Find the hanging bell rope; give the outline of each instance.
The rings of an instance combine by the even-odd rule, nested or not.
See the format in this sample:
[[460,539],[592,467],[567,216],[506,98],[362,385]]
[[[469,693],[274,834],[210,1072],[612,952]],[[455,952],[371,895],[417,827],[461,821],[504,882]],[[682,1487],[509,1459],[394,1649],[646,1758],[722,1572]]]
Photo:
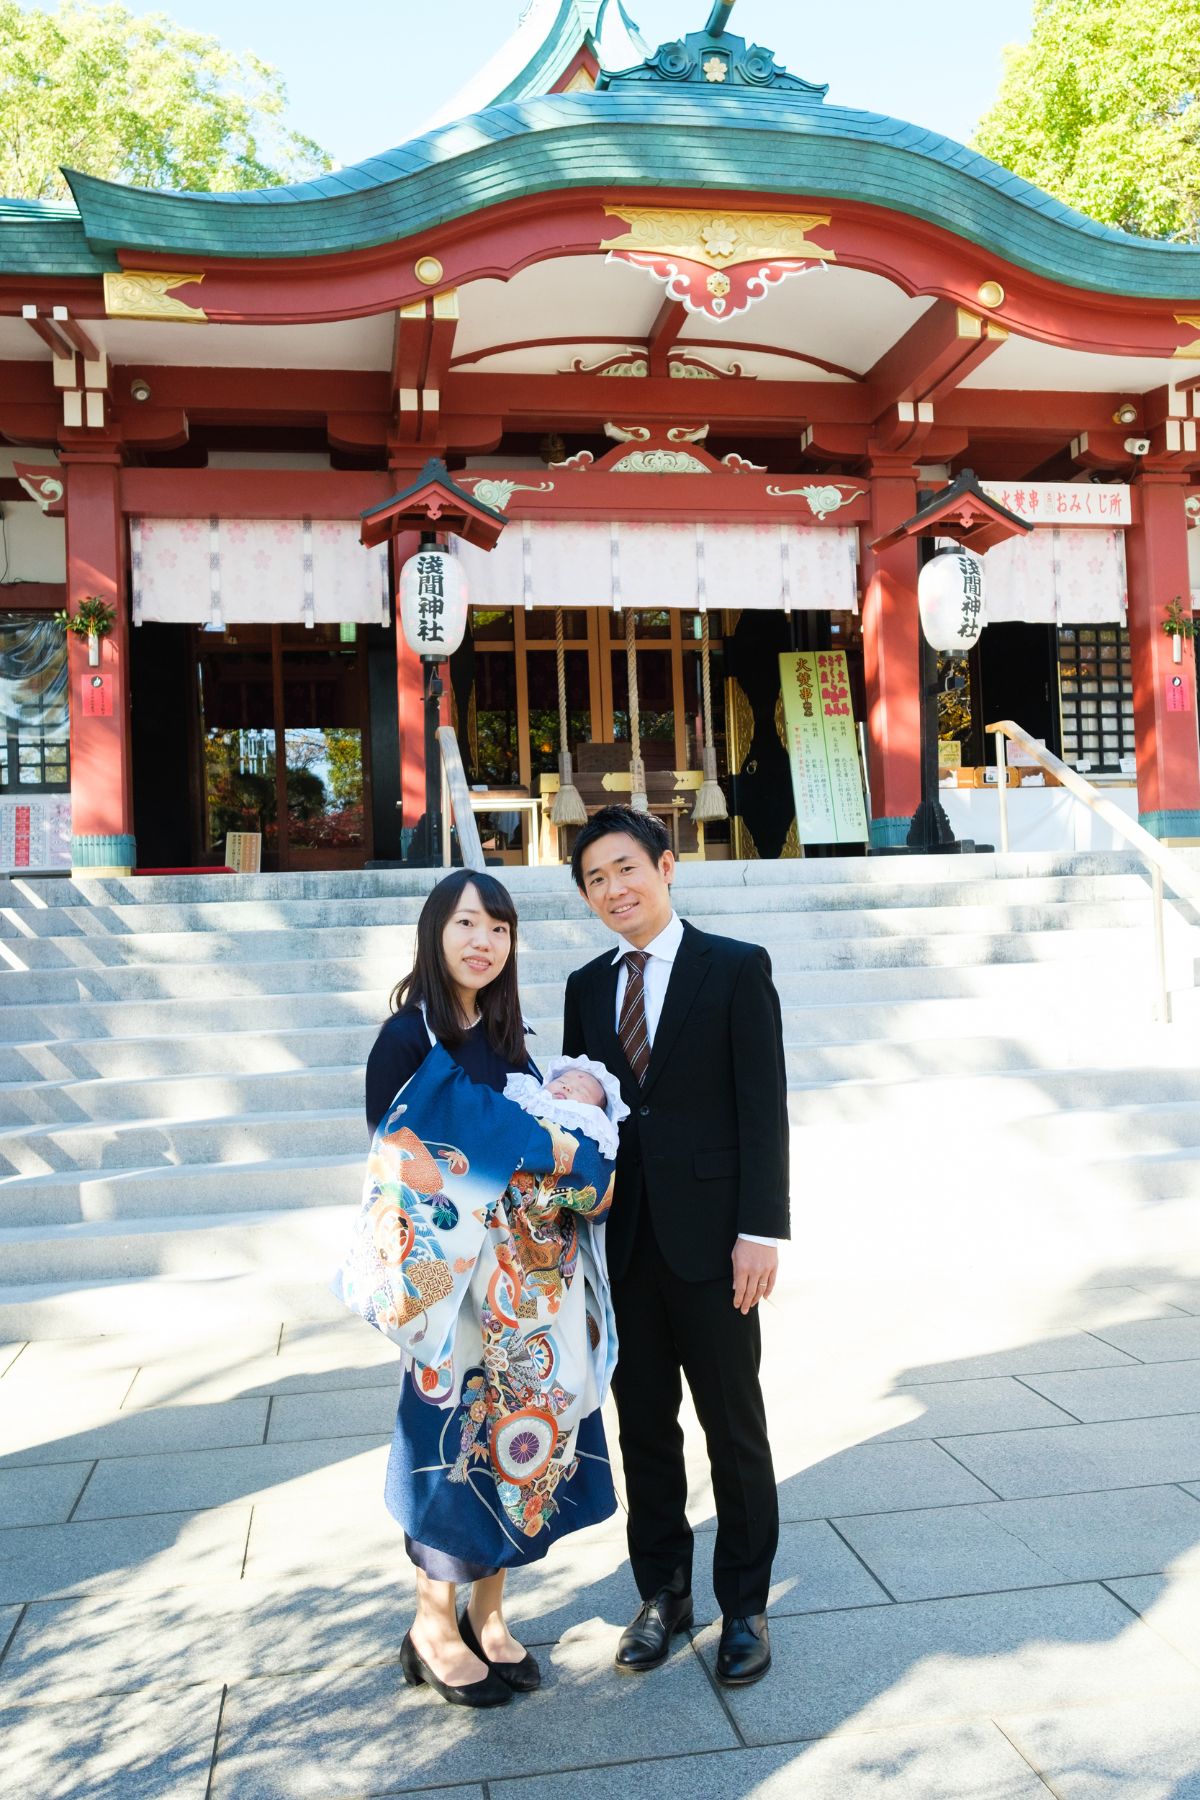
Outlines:
[[726,801],[717,779],[716,751],[713,741],[709,622],[707,610],[701,613],[701,670],[703,705],[704,741],[702,756],[703,780],[698,792],[691,817],[696,824],[723,820],[728,816]]
[[587,822],[586,807],[574,783],[569,741],[564,620],[562,608],[556,608],[555,615],[556,649],[559,719],[559,787],[550,811],[550,822],[557,827],[578,826]]
[[630,772],[631,776],[630,807],[643,813],[649,811],[645,771],[641,753],[640,715],[638,691],[635,639],[636,623],[634,610],[630,607],[625,613],[627,675],[631,754]]

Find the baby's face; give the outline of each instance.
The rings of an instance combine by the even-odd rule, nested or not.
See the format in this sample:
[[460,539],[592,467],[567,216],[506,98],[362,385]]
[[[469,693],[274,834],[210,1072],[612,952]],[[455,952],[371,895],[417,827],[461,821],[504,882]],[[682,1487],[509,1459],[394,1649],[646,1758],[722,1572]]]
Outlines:
[[573,1070],[564,1073],[547,1084],[545,1091],[554,1098],[603,1107],[606,1099],[605,1091],[599,1081],[585,1071]]

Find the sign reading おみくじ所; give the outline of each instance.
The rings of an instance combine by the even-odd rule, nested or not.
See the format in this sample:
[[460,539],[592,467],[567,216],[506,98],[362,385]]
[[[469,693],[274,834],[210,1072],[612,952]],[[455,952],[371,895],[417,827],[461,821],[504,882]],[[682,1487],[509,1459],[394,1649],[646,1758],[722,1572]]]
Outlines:
[[780,656],[781,686],[798,833],[801,844],[864,842],[868,834],[857,740],[845,652],[840,651],[787,652]]

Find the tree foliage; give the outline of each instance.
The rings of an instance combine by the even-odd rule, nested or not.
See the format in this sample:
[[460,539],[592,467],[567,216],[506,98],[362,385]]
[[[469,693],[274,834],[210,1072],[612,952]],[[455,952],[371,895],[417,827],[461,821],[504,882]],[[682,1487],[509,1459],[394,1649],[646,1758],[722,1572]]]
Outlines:
[[1030,43],[1008,48],[999,97],[978,128],[974,147],[1090,217],[1140,235],[1200,242],[1200,9],[1196,0],[1035,0]]
[[287,97],[279,73],[251,53],[233,55],[212,37],[182,28],[161,12],[137,18],[119,3],[93,5],[67,0],[55,11],[25,10],[14,0],[0,0],[0,194],[52,200],[67,195],[60,164],[100,177],[141,186],[199,191],[246,189],[300,179],[331,164],[317,144],[281,126]]

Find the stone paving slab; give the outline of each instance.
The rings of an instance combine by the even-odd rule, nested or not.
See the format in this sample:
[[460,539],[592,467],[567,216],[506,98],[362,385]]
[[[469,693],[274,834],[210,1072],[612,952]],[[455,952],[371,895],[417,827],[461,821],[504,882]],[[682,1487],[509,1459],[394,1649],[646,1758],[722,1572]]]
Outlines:
[[1108,1323],[1133,1322],[1172,1317],[1179,1311],[1174,1302],[1159,1294],[1149,1294],[1137,1285],[1081,1284],[1072,1295],[1063,1297],[1058,1308],[1060,1326],[1090,1331],[1103,1329]]
[[0,1431],[8,1419],[25,1417],[32,1410],[41,1410],[48,1421],[61,1414],[68,1419],[73,1412],[87,1411],[97,1417],[112,1417],[118,1415],[133,1378],[133,1371],[91,1372],[82,1371],[78,1374],[51,1374],[45,1371],[25,1372],[23,1355],[0,1382]]
[[236,1580],[242,1568],[251,1509],[245,1505],[195,1513],[160,1514],[131,1518],[0,1530],[0,1601],[27,1601],[68,1594],[104,1594],[127,1586],[165,1595],[180,1586]]
[[276,1494],[316,1506],[336,1503],[339,1491],[382,1483],[387,1450],[377,1437],[345,1438],[297,1444],[271,1444],[215,1451],[180,1452],[155,1456],[129,1457],[100,1462],[77,1516],[94,1519],[142,1513],[190,1510]]
[[1200,1506],[1181,1488],[1169,1485],[987,1504],[979,1510],[1052,1566],[1061,1580],[1087,1580],[1153,1572],[1184,1561],[1200,1564]]
[[264,1325],[248,1332],[230,1332],[219,1339],[190,1337],[181,1340],[165,1332],[136,1332],[104,1336],[40,1339],[27,1343],[18,1361],[5,1372],[4,1382],[40,1382],[51,1392],[66,1384],[124,1373],[127,1386],[142,1366],[172,1365],[211,1369],[232,1366],[275,1353],[279,1337],[279,1326]]
[[1151,1485],[1200,1479],[1200,1416],[1187,1415],[1110,1423],[1084,1424],[954,1439],[954,1454],[1004,1499]]
[[152,1688],[142,1695],[94,1699],[69,1708],[42,1706],[0,1711],[0,1791],[23,1800],[167,1800],[205,1800],[221,1696],[220,1686],[208,1682],[171,1695]]
[[921,1365],[907,1371],[904,1382],[930,1383],[1004,1376],[1027,1375],[1050,1371],[1122,1366],[1132,1363],[1134,1359],[1111,1344],[1087,1332],[1067,1332],[994,1351],[966,1356],[951,1361]]
[[30,1403],[16,1410],[0,1411],[0,1468],[28,1465],[47,1465],[84,1459],[113,1458],[178,1451],[219,1449],[263,1443],[269,1402],[266,1398],[235,1401],[205,1407],[170,1406],[113,1415],[85,1398],[72,1408],[72,1396],[66,1395],[60,1408],[48,1410],[40,1403]]
[[1200,1314],[1200,1280],[1177,1280],[1171,1286],[1171,1303],[1183,1312],[1190,1314]]
[[1200,1317],[1182,1317],[1154,1319],[1096,1327],[1096,1334],[1114,1347],[1140,1360],[1149,1363],[1200,1360]]
[[358,1387],[389,1387],[398,1395],[401,1370],[398,1350],[389,1341],[360,1321],[348,1320],[349,1329],[339,1322],[285,1327],[281,1341],[261,1342],[253,1354],[214,1357],[200,1346],[172,1358],[148,1360],[139,1369],[126,1404],[149,1405],[181,1397],[203,1402],[271,1394],[297,1394]]
[[986,1378],[928,1384],[906,1383],[896,1391],[905,1405],[920,1408],[918,1416],[875,1437],[873,1443],[936,1438],[1065,1423],[1069,1417],[1057,1406],[1012,1378]]
[[1044,1778],[1059,1800],[1200,1800],[1200,1733],[1193,1697],[1175,1694],[1075,1708],[1054,1714],[1042,1711],[1002,1716],[998,1722],[1009,1740]]
[[24,1346],[22,1342],[0,1342],[0,1378],[4,1375],[21,1352]]
[[93,1461],[87,1460],[50,1466],[0,1470],[0,1528],[59,1523],[67,1520],[93,1468]]
[[410,1608],[416,1593],[411,1580],[402,1594],[383,1574],[346,1584],[279,1588],[276,1584],[230,1578],[160,1596],[117,1587],[107,1596],[37,1602],[26,1608],[0,1665],[0,1705],[70,1703],[90,1695],[139,1691],[150,1684],[167,1691],[194,1683],[200,1670],[210,1681],[232,1683],[263,1676],[281,1677],[395,1663],[407,1621],[398,1607]]
[[398,1667],[331,1675],[240,1683],[227,1694],[210,1800],[345,1800],[402,1789],[582,1768],[612,1760],[615,1746],[623,1760],[735,1747],[738,1738],[687,1639],[651,1680],[623,1678],[611,1668],[611,1644],[607,1631],[571,1631],[543,1661],[543,1688],[516,1700],[500,1715],[472,1715],[469,1709],[449,1708],[427,1690],[404,1688]]
[[789,1521],[962,1503],[995,1498],[992,1490],[933,1443],[920,1441],[910,1443],[858,1445],[845,1450],[780,1482],[781,1519]]
[[1200,1414],[1200,1361],[1133,1365],[1117,1369],[1056,1374],[1032,1375],[1026,1378],[1028,1385],[1084,1422],[1093,1422],[1186,1413]]
[[840,1519],[836,1526],[893,1598],[902,1601],[966,1595],[1051,1585],[1062,1579],[1058,1571],[976,1507],[954,1507]]
[[1200,1668],[1200,1569],[1194,1573],[1188,1572],[1113,1580],[1106,1584],[1145,1619],[1150,1627],[1196,1666]]
[[621,1800],[652,1795],[655,1800],[730,1800],[734,1796],[753,1796],[753,1800],[1047,1800],[1047,1788],[993,1723],[968,1721],[930,1728],[923,1727],[851,1736],[781,1748],[739,1749],[633,1763],[571,1774],[568,1791],[561,1775],[489,1782],[490,1800],[564,1800]]
[[[1190,1706],[1200,1709],[1200,1672],[1160,1640],[1106,1589],[1090,1584],[778,1619],[771,1627],[774,1664],[770,1678],[751,1688],[726,1692],[729,1709],[748,1744],[782,1743],[847,1730],[860,1731],[1025,1710],[1050,1710],[1111,1696],[1184,1690]],[[697,1641],[711,1666],[719,1635],[711,1627]]]
[[270,1423],[266,1439],[268,1443],[310,1440],[314,1438],[391,1434],[394,1428],[398,1404],[398,1394],[393,1383],[338,1390],[278,1395],[272,1399]]

